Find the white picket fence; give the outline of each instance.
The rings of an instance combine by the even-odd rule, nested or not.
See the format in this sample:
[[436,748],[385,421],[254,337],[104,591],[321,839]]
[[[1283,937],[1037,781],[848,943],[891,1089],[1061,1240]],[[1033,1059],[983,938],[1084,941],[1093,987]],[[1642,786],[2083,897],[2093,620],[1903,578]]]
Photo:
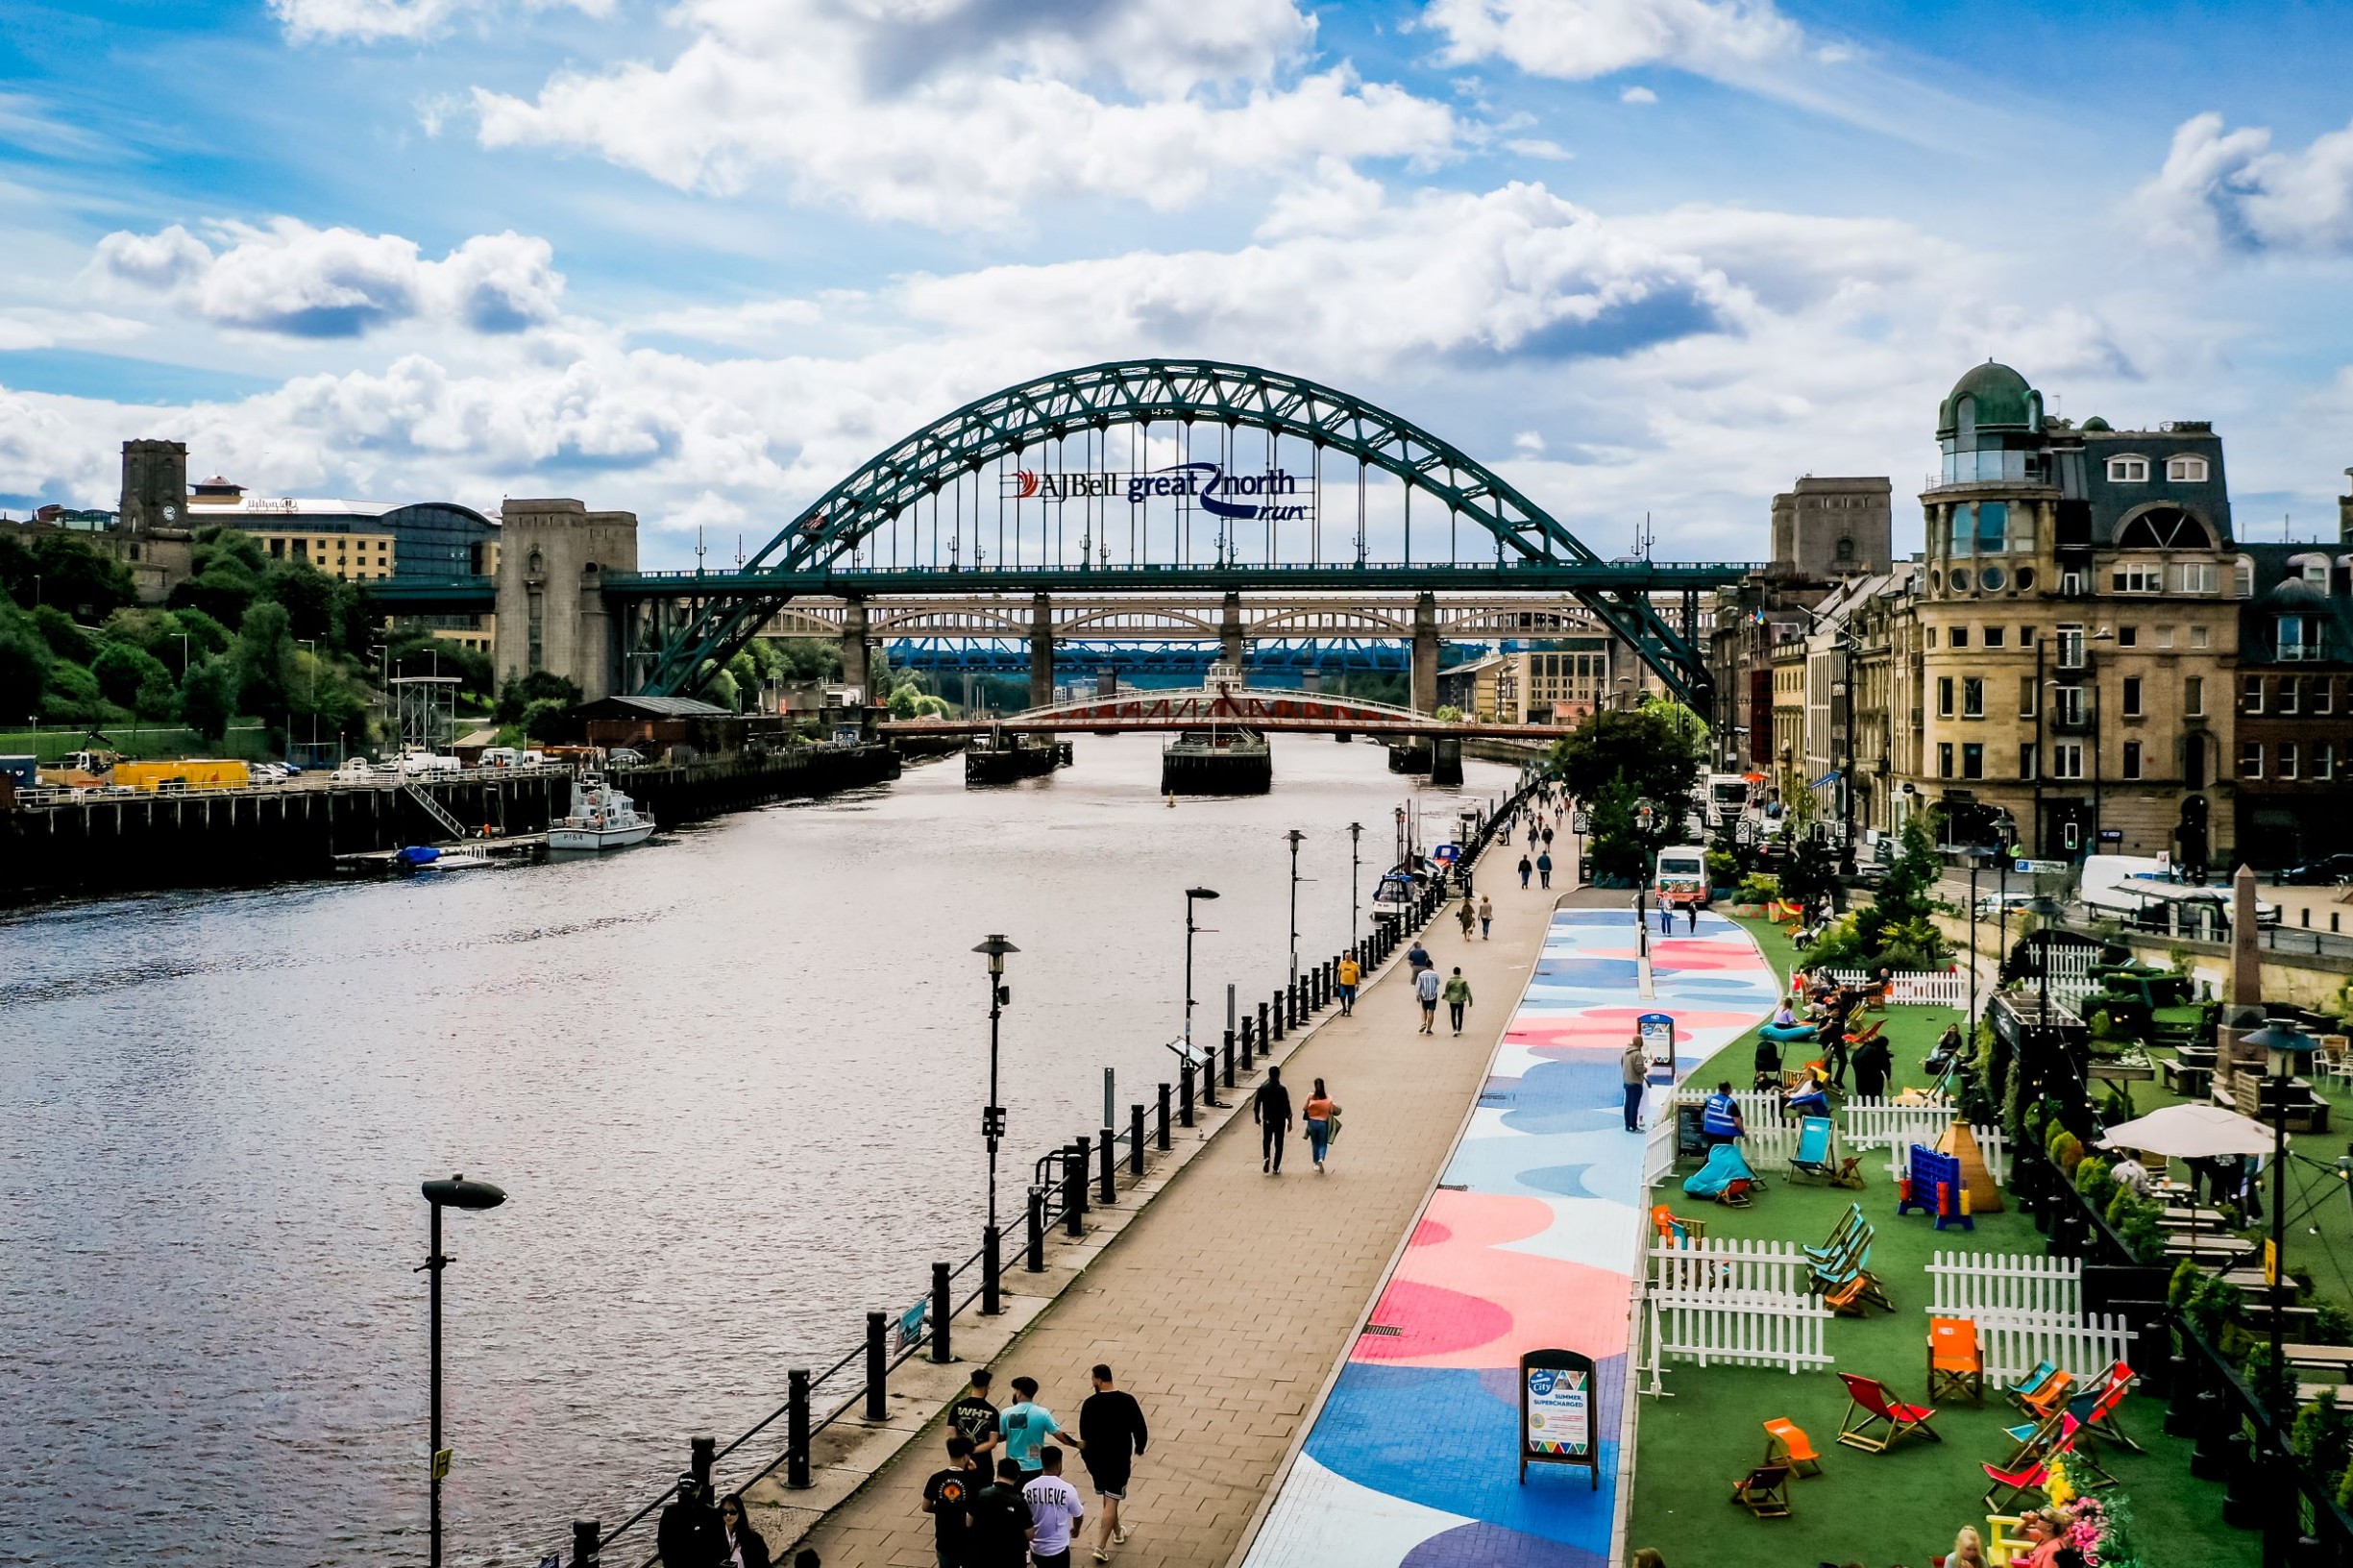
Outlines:
[[1726,1364],[1783,1367],[1791,1373],[1828,1368],[1834,1360],[1825,1348],[1825,1328],[1832,1314],[1816,1301],[1777,1291],[1707,1291],[1653,1293],[1649,1305],[1651,1349],[1647,1393],[1662,1393],[1663,1361],[1669,1358],[1693,1361],[1700,1365]]
[[2062,1325],[2075,1325],[2081,1318],[2081,1262],[2073,1258],[1939,1251],[1935,1252],[1928,1267],[1933,1296],[1925,1311],[1933,1315],[2023,1322],[2041,1320]]
[[1811,1263],[1796,1243],[1776,1239],[1715,1237],[1679,1246],[1654,1240],[1651,1248],[1650,1288],[1653,1294],[1697,1295],[1708,1292],[1747,1295],[1764,1293],[1802,1298],[1807,1294]]
[[[1999,1127],[1973,1124],[1972,1130],[1989,1174],[1997,1185],[2006,1187],[2010,1166],[2010,1160],[2004,1134]],[[1892,1179],[1908,1173],[1913,1140],[1903,1139],[1891,1145],[1888,1172]],[[1922,1143],[1933,1149],[1935,1139],[1926,1139]]]
[[1654,1119],[1649,1129],[1645,1148],[1643,1170],[1643,1182],[1646,1188],[1656,1187],[1671,1179],[1675,1171],[1677,1141],[1677,1121],[1673,1101],[1654,1113]]
[[[1969,979],[1966,970],[1950,971],[1896,971],[1889,976],[1887,1001],[1892,1004],[1943,1006],[1959,1009],[1968,1006]],[[1877,984],[1877,976],[1859,970],[1827,970],[1808,973],[1808,979],[1825,978],[1841,985],[1861,988]]]
[[1851,1145],[1861,1150],[1902,1142],[1932,1145],[1941,1138],[1957,1111],[1951,1103],[1900,1103],[1884,1097],[1850,1096],[1843,1106],[1843,1135]]
[[2004,1384],[2015,1383],[2047,1360],[2071,1375],[2080,1385],[2104,1375],[2118,1360],[2129,1360],[2129,1347],[2136,1336],[2120,1315],[2091,1314],[2076,1322],[2053,1322],[1986,1313],[1974,1314],[1986,1376]]

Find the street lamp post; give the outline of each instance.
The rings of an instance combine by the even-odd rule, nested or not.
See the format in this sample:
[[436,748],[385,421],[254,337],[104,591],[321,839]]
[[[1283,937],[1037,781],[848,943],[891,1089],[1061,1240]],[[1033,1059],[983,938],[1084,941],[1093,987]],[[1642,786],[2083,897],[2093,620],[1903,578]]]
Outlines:
[[997,1155],[1006,1125],[1005,1110],[999,1102],[999,1020],[1010,992],[1002,981],[1005,956],[1020,950],[1001,934],[992,934],[972,950],[985,956],[990,991],[990,1072],[988,1101],[984,1109],[983,1129],[988,1161],[986,1227],[984,1234],[983,1313],[991,1316],[1000,1311],[1000,1236],[997,1213]]
[[450,1454],[442,1442],[441,1359],[441,1276],[450,1259],[442,1253],[442,1211],[446,1208],[479,1211],[495,1208],[505,1202],[506,1193],[495,1185],[467,1179],[461,1172],[446,1180],[429,1180],[421,1185],[429,1209],[429,1257],[420,1268],[429,1274],[429,1568],[439,1568],[442,1558],[440,1485],[449,1469]]
[[2284,1252],[2286,1202],[2285,1175],[2287,1090],[2306,1064],[2317,1041],[2297,1027],[2270,1018],[2262,1027],[2242,1037],[2242,1043],[2255,1045],[2265,1050],[2272,1098],[2270,1118],[2274,1137],[2271,1169],[2273,1180],[2270,1254],[2266,1271],[2267,1292],[2270,1309],[2269,1341],[2271,1378],[2278,1378],[2284,1363],[2284,1335],[2279,1285],[2286,1277]]
[[1297,908],[1299,880],[1298,866],[1299,847],[1306,835],[1295,827],[1285,834],[1290,852],[1288,934],[1289,942],[1289,974],[1294,978],[1299,974]]
[[1967,1017],[1969,1038],[1973,1043],[1977,1024],[1979,983],[1978,979],[1979,962],[1977,932],[1980,912],[1977,892],[1977,881],[1980,870],[1990,852],[1983,845],[1970,845],[1963,851],[1969,862],[1970,887],[1970,918],[1969,921],[1971,953],[1969,1004]]
[[1361,823],[1351,822],[1348,829],[1351,840],[1351,949],[1355,948],[1359,940],[1359,914],[1360,906],[1359,874]]
[[1186,890],[1186,948],[1184,981],[1184,1017],[1183,1034],[1184,1061],[1189,1069],[1194,1061],[1191,1051],[1191,1021],[1195,1001],[1193,995],[1193,938],[1198,928],[1194,919],[1194,904],[1196,900],[1216,900],[1221,894],[1205,887],[1196,887]]

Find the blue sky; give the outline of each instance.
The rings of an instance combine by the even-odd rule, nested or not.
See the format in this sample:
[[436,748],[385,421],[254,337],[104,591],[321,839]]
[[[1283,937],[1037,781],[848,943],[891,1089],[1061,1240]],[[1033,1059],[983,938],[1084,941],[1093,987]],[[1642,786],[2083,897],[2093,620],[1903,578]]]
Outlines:
[[14,0],[0,57],[0,505],[110,501],[121,440],[161,434],[188,441],[193,464],[270,492],[402,500],[562,493],[644,516],[650,564],[684,560],[696,528],[757,534],[891,438],[973,395],[1056,367],[1130,354],[1218,355],[1322,378],[1401,409],[1502,468],[1600,549],[1621,550],[1647,510],[1670,554],[1761,554],[1769,496],[1801,472],[1888,473],[1909,494],[1931,464],[1934,402],[1963,368],[1990,355],[2018,365],[2071,416],[2214,419],[2225,434],[2241,530],[2328,529],[2353,444],[2347,264],[2353,257],[2353,13],[2342,7],[1806,4],[1740,0],[1442,0],[1311,8],[1287,0],[341,0],[60,6]]

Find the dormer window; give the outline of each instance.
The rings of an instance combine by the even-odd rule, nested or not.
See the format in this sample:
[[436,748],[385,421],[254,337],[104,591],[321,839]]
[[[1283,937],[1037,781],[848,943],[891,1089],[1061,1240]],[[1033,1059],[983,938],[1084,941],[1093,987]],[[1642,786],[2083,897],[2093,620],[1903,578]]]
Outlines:
[[2139,483],[2147,482],[2149,466],[2146,458],[2140,456],[2116,456],[2108,459],[2106,469],[2109,481],[2117,483]]
[[2208,477],[2208,461],[2202,456],[2177,455],[2169,458],[2167,464],[2167,479],[2175,482],[2204,482]]

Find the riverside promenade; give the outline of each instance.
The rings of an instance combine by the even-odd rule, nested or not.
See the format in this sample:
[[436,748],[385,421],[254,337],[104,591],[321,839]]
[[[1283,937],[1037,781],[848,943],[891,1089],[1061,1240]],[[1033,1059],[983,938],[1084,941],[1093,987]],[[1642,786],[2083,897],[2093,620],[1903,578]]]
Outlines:
[[[1234,1559],[1409,1230],[1486,1079],[1489,1061],[1537,958],[1556,893],[1520,890],[1512,870],[1522,846],[1495,845],[1480,866],[1479,884],[1497,907],[1492,940],[1464,940],[1449,910],[1423,936],[1442,974],[1460,965],[1476,997],[1461,1037],[1451,1036],[1441,1007],[1436,1033],[1425,1038],[1400,954],[1360,996],[1354,1017],[1326,1014],[1282,1064],[1296,1107],[1320,1075],[1343,1109],[1343,1131],[1320,1178],[1295,1128],[1282,1177],[1263,1175],[1245,1086],[1224,1092],[1241,1106],[1100,1250],[1084,1249],[1050,1304],[1011,1295],[1035,1276],[1007,1275],[1009,1315],[1035,1314],[1007,1345],[985,1348],[1002,1405],[1016,1375],[1039,1380],[1042,1403],[1074,1428],[1091,1364],[1106,1360],[1145,1409],[1152,1437],[1121,1513],[1132,1538],[1115,1554],[1120,1564],[1222,1568]],[[905,1418],[921,1433],[870,1477],[840,1482],[834,1496],[785,1493],[770,1484],[754,1495],[755,1515],[776,1548],[799,1532],[795,1514],[831,1503],[801,1542],[819,1549],[827,1567],[932,1568],[933,1524],[919,1507],[923,1480],[943,1463],[942,1396]]]
[[[1581,894],[1553,916],[1540,966],[1497,1050],[1483,1094],[1396,1265],[1247,1554],[1245,1568],[1614,1568],[1634,1544],[1622,1538],[1631,1482],[1620,1456],[1631,1430],[1628,1350],[1644,1232],[1644,1136],[1623,1130],[1618,1059],[1641,1013],[1674,1016],[1682,1075],[1772,1010],[1778,982],[1748,933],[1723,918],[1703,914],[1693,935],[1654,936],[1654,1000],[1638,997],[1634,918],[1621,894]],[[1595,1359],[1599,1487],[1580,1469],[1538,1464],[1518,1482],[1518,1356],[1538,1347],[1576,1350]],[[1666,1485],[1716,1488],[1721,1477],[1660,1477]],[[1652,1088],[1649,1113],[1666,1115],[1664,1087]]]

